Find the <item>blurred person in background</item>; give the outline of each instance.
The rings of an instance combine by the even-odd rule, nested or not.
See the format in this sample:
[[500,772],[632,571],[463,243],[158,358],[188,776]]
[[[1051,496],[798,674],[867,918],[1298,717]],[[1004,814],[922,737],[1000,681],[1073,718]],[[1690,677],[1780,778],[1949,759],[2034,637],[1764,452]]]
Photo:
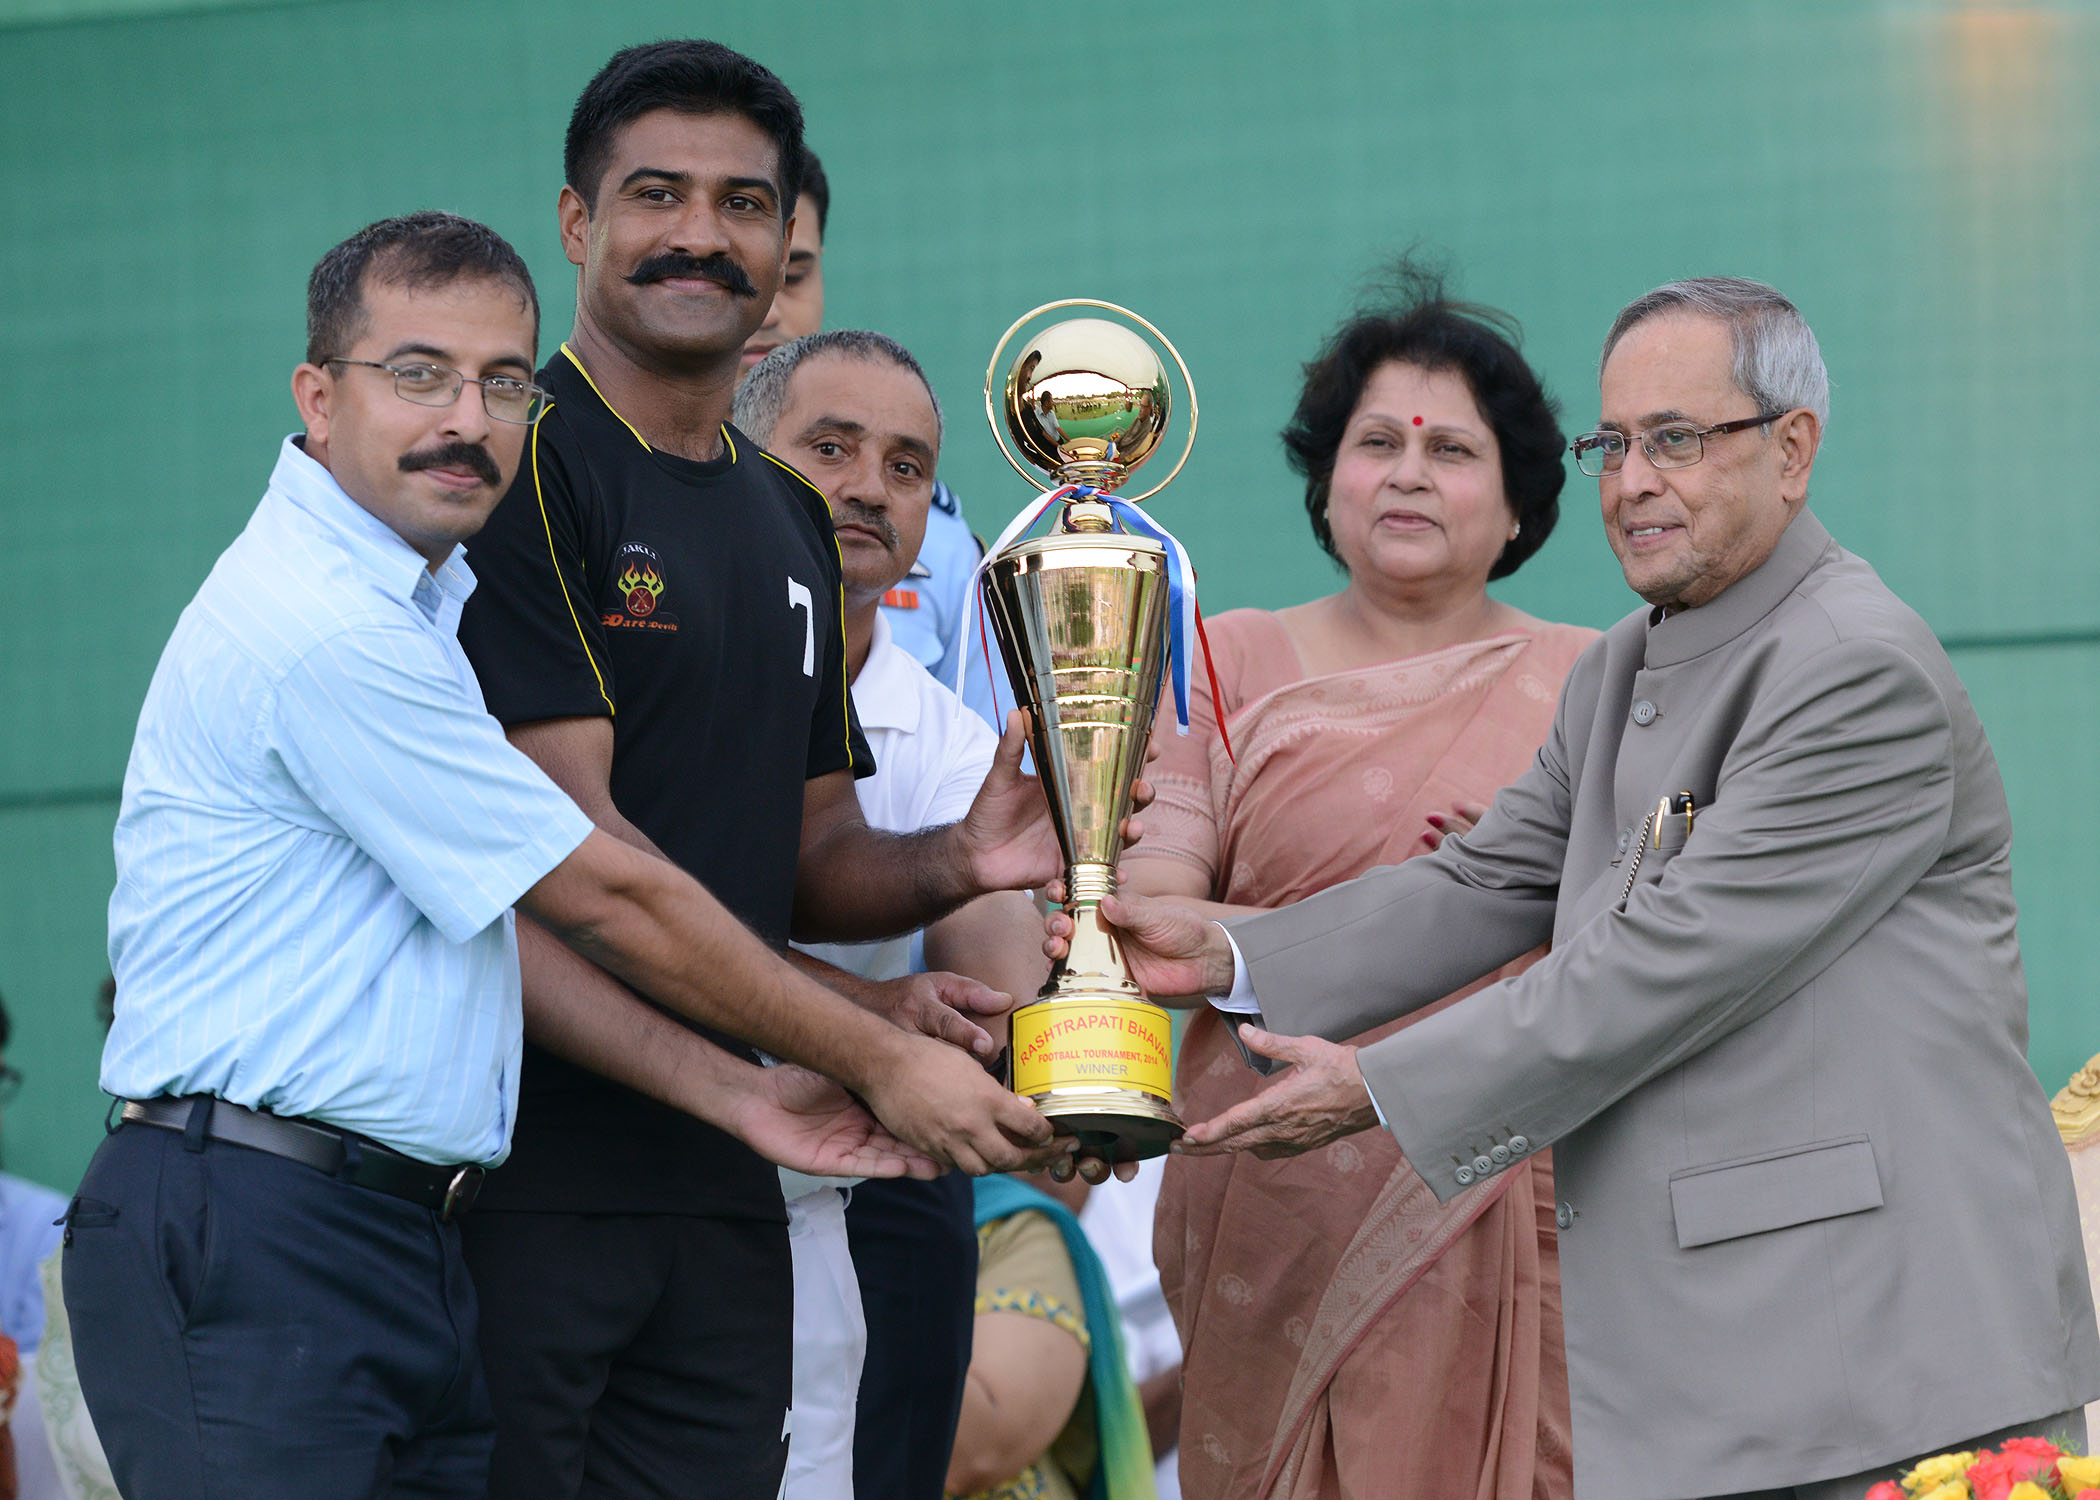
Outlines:
[[[81,1392],[62,1288],[62,1255],[55,1245],[38,1266],[46,1316],[45,1331],[34,1361],[34,1382],[25,1377],[23,1403],[34,1400],[55,1471],[52,1493],[68,1500],[120,1500],[112,1474]],[[112,1025],[115,1000],[114,976],[107,976],[97,985],[94,1001],[96,1019],[105,1035]],[[20,1500],[33,1500],[37,1493],[25,1477]],[[17,1415],[18,1436],[25,1419]]]
[[[1124,858],[1123,886],[1219,915],[1272,907],[1425,852],[1472,825],[1499,787],[1525,771],[1547,734],[1563,677],[1596,632],[1536,621],[1487,594],[1546,542],[1566,475],[1556,406],[1518,351],[1509,318],[1448,299],[1438,276],[1403,262],[1392,298],[1345,321],[1310,364],[1285,440],[1317,541],[1347,576],[1340,592],[1279,611],[1233,610],[1208,625],[1220,704],[1199,672],[1190,735],[1160,735],[1150,835]],[[1377,1493],[1513,1500],[1569,1493],[1569,1440],[1550,1167],[1544,1154],[1442,1206],[1387,1136],[1375,1132],[1300,1159],[1171,1158],[1158,1211],[1156,1258],[1186,1349],[1179,1481],[1191,1500]],[[1192,1014],[1179,1057],[1175,1101],[1187,1120],[1205,1120],[1257,1092],[1262,1077],[1243,1062],[1229,1018],[1207,1007]]]
[[[935,478],[923,543],[907,574],[883,594],[882,611],[894,640],[945,686],[954,690],[963,631],[975,628],[976,597],[969,584],[983,549],[964,518],[955,492]],[[823,328],[825,309],[824,265],[831,198],[829,180],[814,150],[803,152],[802,211],[797,213],[786,271],[765,319],[744,348],[743,365],[746,373],[775,348]],[[965,703],[996,731],[1004,728],[993,696],[991,667],[975,652],[960,690]]]
[[[12,1340],[23,1358],[34,1357],[45,1328],[45,1308],[37,1273],[37,1265],[60,1243],[61,1231],[56,1222],[66,1211],[66,1200],[53,1190],[0,1170],[0,1333]],[[0,1108],[12,1105],[23,1085],[22,1073],[5,1060],[13,1026],[4,1001],[0,999]]]
[[981,1500],[1156,1500],[1144,1406],[1131,1379],[1112,1287],[1071,1206],[1084,1201],[1085,1182],[1057,1184],[1044,1175],[984,1177],[973,1183],[979,1252],[973,1343],[963,1406],[945,1482],[947,1495]]
[[1060,1185],[1050,1191],[1076,1213],[1107,1274],[1122,1325],[1126,1356],[1145,1414],[1148,1436],[1155,1459],[1155,1483],[1159,1500],[1180,1500],[1177,1447],[1181,1414],[1182,1349],[1153,1256],[1156,1207],[1167,1159],[1158,1156],[1139,1163],[1134,1178],[1089,1188],[1083,1179]]
[[[48,1188],[0,1171],[0,1425],[0,1496],[8,1500],[48,1500],[59,1493],[34,1376],[48,1318],[39,1266],[59,1247],[61,1232],[57,1222],[66,1212],[66,1200]],[[23,1086],[22,1074],[5,1060],[13,1028],[4,1000],[0,1000],[0,1107],[11,1105]]]
[[[992,765],[997,737],[894,641],[881,601],[911,567],[926,526],[942,437],[941,409],[922,368],[895,340],[866,331],[837,331],[798,338],[769,354],[746,377],[735,400],[734,425],[800,470],[824,494],[836,527],[844,586],[846,656],[856,713],[878,768],[854,787],[870,827],[906,833],[954,821],[966,813]],[[891,1185],[845,1183],[782,1169],[795,1271],[794,1425],[785,1495],[791,1500],[900,1494],[897,1471],[855,1485],[860,1430],[879,1453],[926,1443],[944,1452],[951,1441],[969,1349],[969,1298],[976,1265],[969,1179],[958,1173],[913,1185],[927,1212],[912,1217],[897,1256],[858,1264],[848,1245],[846,1186],[855,1198]],[[944,916],[923,931],[926,960],[937,972],[917,977],[959,1005],[952,976],[965,975],[1007,996],[1033,996],[1046,971],[1035,907],[1018,892],[994,892]],[[911,982],[913,933],[871,943],[800,945],[819,981],[844,989],[859,980]],[[862,1284],[873,1286],[883,1362],[874,1384],[878,1394],[856,1416],[866,1350],[878,1345],[864,1321]],[[937,1228],[943,1204],[961,1204],[961,1255]],[[911,1386],[901,1411],[889,1386],[900,1378]],[[1004,1036],[1004,1016],[976,1012]],[[944,1305],[958,1305],[960,1317],[940,1317]]]

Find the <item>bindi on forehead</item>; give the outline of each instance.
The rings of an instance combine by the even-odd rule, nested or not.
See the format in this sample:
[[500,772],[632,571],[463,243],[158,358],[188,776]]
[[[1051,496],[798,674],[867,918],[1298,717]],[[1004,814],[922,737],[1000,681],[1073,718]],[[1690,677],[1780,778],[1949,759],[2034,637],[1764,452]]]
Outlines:
[[1424,425],[1424,419],[1421,415],[1417,415],[1412,418],[1412,425],[1419,427]]

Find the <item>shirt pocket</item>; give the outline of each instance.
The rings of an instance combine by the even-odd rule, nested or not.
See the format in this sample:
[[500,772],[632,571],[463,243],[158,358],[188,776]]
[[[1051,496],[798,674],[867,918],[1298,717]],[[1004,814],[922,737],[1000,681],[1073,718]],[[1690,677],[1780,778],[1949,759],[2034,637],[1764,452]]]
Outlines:
[[1808,1143],[1742,1158],[1683,1169],[1670,1175],[1669,1185],[1679,1246],[1686,1249],[1878,1208],[1885,1203],[1873,1149],[1867,1136],[1857,1135]]

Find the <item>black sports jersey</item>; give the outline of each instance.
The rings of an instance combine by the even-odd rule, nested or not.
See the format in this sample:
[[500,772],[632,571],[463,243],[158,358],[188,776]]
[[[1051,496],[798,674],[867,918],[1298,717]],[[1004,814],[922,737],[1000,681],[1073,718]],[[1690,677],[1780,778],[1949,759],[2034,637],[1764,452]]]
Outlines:
[[[477,582],[458,631],[493,715],[507,725],[571,716],[610,715],[616,735],[610,789],[618,810],[768,943],[783,948],[789,936],[805,781],[844,768],[868,775],[874,763],[852,716],[838,555],[827,503],[811,483],[729,426],[725,458],[700,464],[652,449],[601,397],[567,346],[538,376],[555,401],[533,430],[517,480],[467,554]],[[683,1212],[725,1217],[784,1215],[774,1168],[729,1136],[528,1045],[511,1159],[490,1177],[477,1208],[588,1212]],[[748,1058],[742,1043],[713,1037]]]

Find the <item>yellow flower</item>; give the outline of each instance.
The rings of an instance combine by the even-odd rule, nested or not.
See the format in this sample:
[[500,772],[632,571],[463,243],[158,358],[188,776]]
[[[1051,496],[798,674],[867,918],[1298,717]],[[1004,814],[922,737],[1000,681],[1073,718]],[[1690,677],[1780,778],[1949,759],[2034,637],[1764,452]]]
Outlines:
[[2074,1494],[2083,1487],[2100,1487],[2100,1457],[2088,1456],[2075,1456],[2066,1454],[2058,1459],[2057,1466],[2065,1488]]
[[1967,1454],[1944,1454],[1921,1461],[1903,1479],[1903,1487],[1921,1500],[1929,1489],[1946,1483],[1951,1479],[1959,1479],[1967,1486],[1968,1465],[1976,1463],[1976,1453]]
[[2032,1481],[2019,1481],[2008,1493],[2007,1500],[2052,1500],[2047,1491]]
[[[1904,1476],[1903,1483],[1913,1496],[1925,1500],[1925,1493],[1960,1479],[1966,1496],[1965,1472],[1975,1462],[1977,1455],[1973,1450],[1943,1454],[1923,1460]],[[1957,1500],[1957,1496],[1942,1497],[1934,1495],[1933,1500]]]
[[1972,1500],[1971,1491],[1965,1478],[1955,1478],[1917,1495],[1915,1500]]

